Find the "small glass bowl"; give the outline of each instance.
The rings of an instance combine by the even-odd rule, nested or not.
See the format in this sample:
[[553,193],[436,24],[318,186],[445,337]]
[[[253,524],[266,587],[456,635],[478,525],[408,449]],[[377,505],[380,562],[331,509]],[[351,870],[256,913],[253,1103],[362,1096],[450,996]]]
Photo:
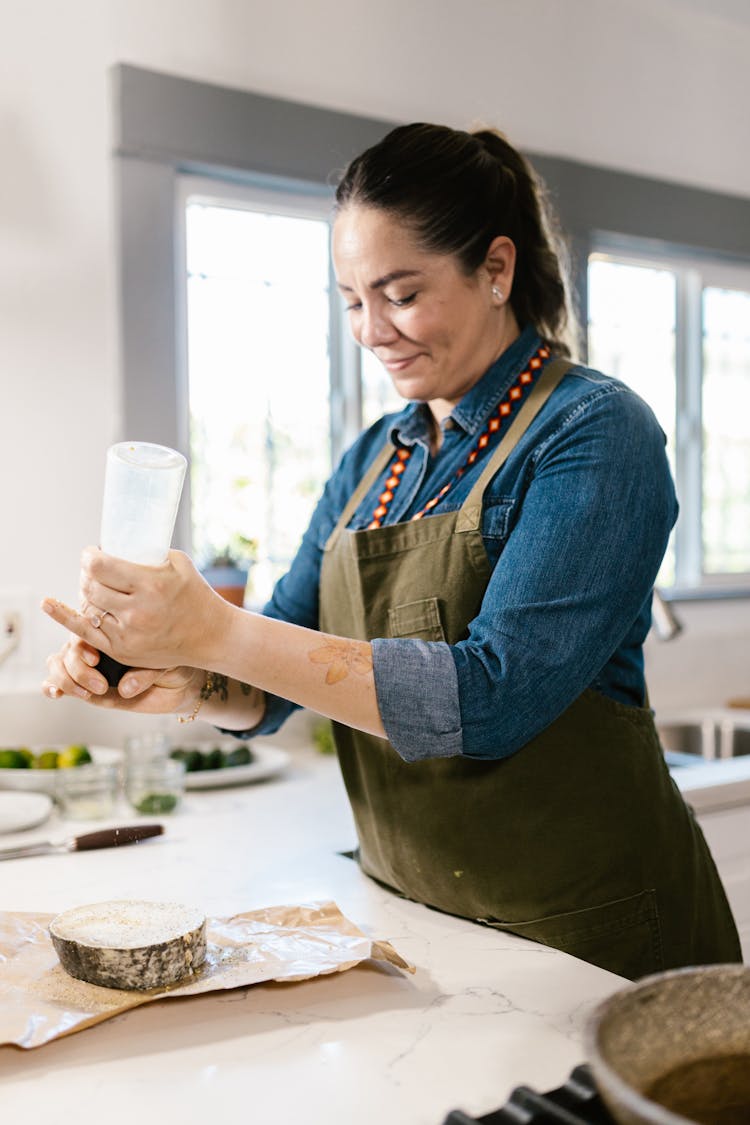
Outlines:
[[62,814],[65,818],[73,820],[92,820],[108,818],[114,813],[120,785],[120,776],[118,764],[112,763],[90,763],[58,770],[55,779],[55,796]]
[[171,813],[177,808],[185,788],[185,765],[183,761],[162,757],[129,761],[125,778],[125,795],[135,811],[147,815]]

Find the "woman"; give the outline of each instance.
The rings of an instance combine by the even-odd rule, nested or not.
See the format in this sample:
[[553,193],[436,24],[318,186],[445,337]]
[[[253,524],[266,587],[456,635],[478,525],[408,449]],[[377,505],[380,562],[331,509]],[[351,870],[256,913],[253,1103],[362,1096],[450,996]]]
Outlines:
[[[378,356],[409,406],[371,427],[345,455],[322,496],[295,560],[261,616],[230,607],[208,588],[185,555],[173,551],[162,568],[142,568],[90,550],[84,554],[81,615],[50,599],[45,611],[77,636],[49,661],[48,695],[77,694],[101,705],[201,717],[242,735],[275,731],[296,704],[330,717],[358,832],[363,871],[407,897],[557,947],[630,978],[680,964],[741,960],[735,926],[703,835],[668,775],[646,699],[641,648],[650,624],[650,592],[678,511],[661,432],[648,407],[621,383],[568,361],[566,283],[540,188],[529,165],[499,134],[416,125],[398,128],[348,166],[338,189],[332,254],[355,340]],[[116,693],[96,671],[97,648],[132,666]]]

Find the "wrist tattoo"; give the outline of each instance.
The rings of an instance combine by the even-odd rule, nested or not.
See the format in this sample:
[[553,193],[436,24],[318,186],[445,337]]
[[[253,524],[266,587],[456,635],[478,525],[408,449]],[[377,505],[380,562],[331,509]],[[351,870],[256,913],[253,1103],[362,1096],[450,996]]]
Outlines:
[[328,665],[324,682],[330,685],[341,681],[347,677],[350,671],[358,675],[363,676],[371,672],[373,667],[372,652],[369,642],[346,640],[330,639],[317,648],[308,652],[308,658],[312,663]]
[[200,697],[201,701],[206,702],[214,695],[218,695],[221,702],[226,702],[228,697],[228,676],[216,673],[208,671],[205,682],[200,692]]
[[239,682],[240,689],[243,696],[249,696],[252,692],[253,689],[251,685],[244,682]]
[[199,692],[197,700],[191,712],[187,716],[177,715],[180,724],[192,723],[197,717],[204,703],[214,694],[218,693],[222,700],[226,701],[228,693],[227,677],[207,671],[203,685]]
[[[196,719],[201,708],[212,696],[217,695],[222,702],[226,702],[228,698],[228,676],[208,671],[203,684],[199,691],[198,698],[190,714],[186,716],[177,715],[178,721],[183,724],[192,722]],[[242,684],[243,694],[248,694],[251,689],[246,685]],[[247,686],[247,692],[244,691]]]

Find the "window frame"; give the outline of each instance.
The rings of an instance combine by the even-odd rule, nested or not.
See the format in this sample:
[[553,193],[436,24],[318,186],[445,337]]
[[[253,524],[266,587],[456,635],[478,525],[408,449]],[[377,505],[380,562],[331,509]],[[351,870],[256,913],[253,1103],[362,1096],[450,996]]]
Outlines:
[[675,582],[663,591],[673,600],[693,600],[707,596],[750,597],[750,572],[711,574],[703,573],[702,509],[703,502],[702,382],[703,378],[702,340],[702,295],[706,287],[737,289],[750,293],[750,264],[656,241],[597,231],[592,238],[586,264],[596,255],[628,265],[667,270],[675,275],[675,372],[676,392],[675,415],[675,480],[681,511],[675,530]]

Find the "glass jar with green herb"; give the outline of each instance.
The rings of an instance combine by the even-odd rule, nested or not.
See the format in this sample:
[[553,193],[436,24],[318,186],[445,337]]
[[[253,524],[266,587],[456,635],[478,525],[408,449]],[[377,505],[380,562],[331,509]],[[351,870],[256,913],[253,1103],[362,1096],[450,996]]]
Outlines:
[[125,791],[128,801],[136,811],[145,815],[158,815],[171,813],[177,808],[185,787],[185,762],[167,757],[157,757],[152,759],[129,761],[125,781]]

